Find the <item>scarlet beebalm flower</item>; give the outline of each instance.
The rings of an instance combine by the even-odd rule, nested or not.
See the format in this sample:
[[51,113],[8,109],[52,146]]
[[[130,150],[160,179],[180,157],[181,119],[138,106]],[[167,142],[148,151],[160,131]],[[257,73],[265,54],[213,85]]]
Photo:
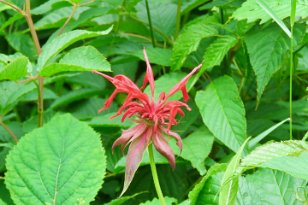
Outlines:
[[[128,153],[126,159],[126,165],[124,186],[121,195],[127,190],[142,159],[144,152],[150,143],[152,142],[157,151],[167,158],[172,168],[175,168],[175,157],[168,143],[167,136],[173,137],[176,141],[179,148],[182,150],[182,141],[180,137],[177,133],[171,131],[171,126],[177,124],[176,116],[179,114],[184,118],[184,113],[182,108],[190,109],[186,103],[176,100],[168,100],[172,95],[181,90],[182,91],[183,99],[186,102],[189,98],[186,88],[186,84],[188,80],[202,65],[200,65],[195,68],[166,94],[164,92],[160,93],[158,100],[155,102],[154,97],[155,87],[153,73],[145,49],[144,50],[144,56],[147,67],[146,74],[141,88],[124,75],[118,75],[112,77],[96,71],[93,72],[102,76],[112,83],[116,88],[99,112],[109,108],[113,100],[118,93],[127,93],[127,96],[123,104],[112,118],[121,115],[123,112],[122,122],[127,118],[135,117],[134,121],[138,124],[134,127],[123,131],[121,136],[113,143],[112,149],[121,144],[122,153],[127,145],[129,145]],[[142,91],[148,83],[151,91],[151,96],[149,96]]]

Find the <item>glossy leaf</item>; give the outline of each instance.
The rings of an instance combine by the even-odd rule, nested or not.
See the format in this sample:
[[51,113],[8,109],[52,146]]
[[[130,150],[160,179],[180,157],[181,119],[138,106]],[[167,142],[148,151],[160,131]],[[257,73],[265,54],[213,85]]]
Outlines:
[[238,90],[236,85],[232,78],[227,76],[223,76],[211,82],[207,87],[205,91],[198,91],[195,100],[198,107],[204,123],[209,129],[217,139],[218,139],[222,142],[228,147],[236,153],[245,140],[246,136],[246,128],[245,111],[243,103],[240,98]]
[[42,128],[36,129],[24,136],[7,157],[7,172],[5,177],[5,181],[15,203],[29,205],[62,204],[60,205],[80,203],[89,204],[94,198],[102,184],[106,166],[104,150],[101,143],[99,135],[84,123],[77,120],[70,115],[59,115],[54,118]]

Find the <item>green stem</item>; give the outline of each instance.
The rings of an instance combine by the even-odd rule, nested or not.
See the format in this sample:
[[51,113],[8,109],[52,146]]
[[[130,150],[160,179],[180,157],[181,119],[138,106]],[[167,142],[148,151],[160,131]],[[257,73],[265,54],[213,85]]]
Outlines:
[[0,126],[1,126],[11,135],[13,139],[16,143],[17,144],[18,143],[18,139],[11,129],[1,120],[0,121]]
[[290,66],[289,73],[290,71],[289,92],[289,116],[290,120],[289,124],[290,134],[290,140],[294,139],[293,138],[293,132],[292,134],[293,127],[292,129],[293,121],[293,107],[292,96],[293,84],[292,86],[293,79],[293,75],[294,65],[293,58],[294,54],[293,53],[294,41],[293,37],[294,38],[293,34],[295,18],[296,8],[296,0],[291,0],[291,9],[290,20],[291,28],[290,47]]
[[73,17],[75,15],[78,5],[79,4],[73,4],[73,6],[72,11],[70,15],[66,20],[65,22],[60,29],[57,35],[58,35],[62,34],[65,28],[69,22]]
[[152,144],[151,143],[148,147],[149,157],[150,161],[150,165],[153,179],[156,191],[161,204],[162,205],[166,205],[166,203],[160,186],[158,177],[155,163],[154,159],[153,152]]
[[176,23],[176,31],[175,36],[177,37],[179,33],[180,29],[181,21],[181,9],[182,1],[180,0],[178,0],[177,8]]
[[154,35],[153,30],[152,24],[150,11],[149,7],[148,0],[145,0],[147,13],[148,20],[150,29],[150,31],[152,42],[153,47],[155,47]]
[[[30,0],[26,0],[25,3],[25,16],[28,26],[30,30],[31,35],[34,42],[37,54],[40,55],[41,51],[41,48],[37,33],[35,29],[31,14],[31,7]],[[43,125],[43,118],[44,106],[43,97],[44,83],[44,79],[42,76],[38,75],[38,104],[37,108],[38,112],[38,127],[44,126]]]

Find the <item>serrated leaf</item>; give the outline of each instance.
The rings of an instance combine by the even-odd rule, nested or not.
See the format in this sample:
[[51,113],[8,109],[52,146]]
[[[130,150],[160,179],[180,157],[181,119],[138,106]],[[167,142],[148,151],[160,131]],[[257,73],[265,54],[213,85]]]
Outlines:
[[257,87],[257,98],[259,102],[261,97],[263,93],[266,86],[275,72],[279,70],[283,63],[284,57],[288,50],[289,46],[288,47],[289,40],[283,31],[276,25],[272,25],[265,29],[251,32],[246,36],[245,41],[249,55],[251,64],[254,71],[256,75]]
[[89,204],[94,198],[101,186],[105,172],[106,164],[104,150],[101,143],[99,135],[91,128],[84,123],[77,120],[70,115],[59,115],[55,117],[41,128],[35,130],[23,137],[10,153],[7,158],[6,166],[8,170],[5,177],[5,182],[15,203],[21,205],[40,205],[53,204],[62,205],[81,204]]
[[204,160],[206,159],[210,152],[212,148],[214,137],[209,131],[206,127],[202,127],[195,131],[187,137],[183,139],[183,149],[181,154],[179,155],[183,158],[191,162],[192,166],[198,170],[200,174],[201,175],[205,174],[206,170],[205,169]]
[[219,197],[219,205],[234,205],[238,189],[238,184],[239,176],[236,172],[240,162],[244,148],[248,142],[249,138],[242,144],[242,145],[239,149],[236,154],[231,160],[228,164],[227,168],[225,172],[222,180],[220,192]]
[[240,188],[237,197],[237,205],[259,204],[274,205],[302,205],[303,203],[297,199],[296,195],[298,188],[305,186],[306,182],[303,180],[297,179],[286,174],[282,172],[277,171],[268,169],[261,169],[252,174],[240,178]]
[[199,45],[200,41],[204,38],[210,37],[214,36],[218,34],[218,31],[214,25],[210,25],[207,23],[203,21],[198,21],[197,23],[191,24],[185,27],[181,33],[179,35],[174,44],[173,51],[171,59],[172,66],[172,70],[179,70],[185,61],[187,57],[191,52],[196,51]]
[[102,35],[105,35],[109,33],[112,29],[112,27],[111,27],[104,31],[96,32],[81,30],[76,30],[65,33],[62,34],[54,38],[46,43],[42,48],[42,52],[38,59],[38,70],[41,70],[49,61],[63,50],[69,46],[77,41]]
[[224,57],[228,52],[231,48],[235,46],[237,42],[237,40],[235,37],[231,36],[226,36],[227,35],[218,38],[212,43],[209,46],[205,51],[203,58],[203,65],[201,69],[204,70],[211,68],[215,66],[220,65]]
[[235,152],[239,149],[245,140],[246,136],[246,128],[245,111],[243,103],[239,95],[238,89],[235,83],[232,78],[227,76],[223,76],[211,82],[205,91],[198,91],[195,100],[198,107],[204,123],[209,129],[217,139],[218,139],[222,142],[228,147]]
[[308,143],[304,141],[298,140],[287,140],[289,141],[278,142],[274,142],[268,143],[258,147],[254,150],[241,161],[241,167],[245,169],[250,168],[259,167],[263,164],[270,161],[275,159],[278,158],[286,156],[297,156],[304,152],[308,152]]
[[103,71],[110,71],[110,65],[109,63],[103,55],[95,48],[91,46],[83,46],[71,50],[58,62],[60,63],[53,63],[43,68],[39,73],[43,76],[50,76],[61,72],[76,71],[90,71],[94,70]]
[[0,81],[3,80],[17,80],[22,78],[26,76],[28,67],[29,60],[28,58],[24,56],[21,56],[13,60],[2,68],[0,66]]
[[3,81],[5,82],[0,82],[0,91],[1,95],[0,100],[0,115],[4,116],[13,109],[21,98],[26,94],[35,89],[35,86],[32,84],[19,84],[9,81]]
[[[261,24],[266,22],[270,20],[272,18],[258,5],[256,0],[248,0],[243,3],[241,7],[236,10],[233,14],[233,18],[234,17],[239,20],[246,19],[247,19],[248,22],[252,22],[260,19],[261,20]],[[272,9],[279,19],[283,19],[290,16],[291,10],[291,1],[287,0],[271,0],[266,2],[268,6],[268,7]],[[306,0],[297,0],[296,12],[296,16],[300,17],[305,18],[308,16],[308,1]]]
[[218,195],[224,171],[226,170],[226,164],[214,164],[209,170],[199,183],[195,186],[191,192],[189,192],[190,205],[209,204],[218,204]]

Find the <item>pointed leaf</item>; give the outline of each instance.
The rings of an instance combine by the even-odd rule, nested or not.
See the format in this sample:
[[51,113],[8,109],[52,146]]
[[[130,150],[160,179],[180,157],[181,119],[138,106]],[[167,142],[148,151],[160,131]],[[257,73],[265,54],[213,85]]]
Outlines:
[[288,50],[288,46],[289,40],[283,31],[277,26],[273,25],[268,27],[265,29],[251,32],[247,35],[245,40],[250,59],[251,64],[254,71],[256,75],[257,85],[257,97],[259,101],[263,93],[266,86],[275,72],[279,70],[283,63],[284,57]]
[[5,177],[5,181],[13,199],[16,204],[35,205],[57,204],[58,205],[85,204],[89,204],[95,197],[102,184],[106,166],[106,161],[104,152],[99,135],[85,123],[77,120],[69,114],[56,116],[41,128],[34,130],[22,138],[9,154],[7,158],[6,166],[8,170]]
[[238,187],[239,174],[236,173],[238,167],[242,156],[242,153],[249,139],[249,137],[242,145],[239,149],[236,154],[231,160],[228,165],[223,177],[219,197],[219,205],[234,205],[237,193]]
[[3,80],[17,80],[22,78],[26,76],[27,72],[27,68],[29,61],[29,59],[28,58],[24,56],[21,56],[15,59],[11,59],[13,60],[2,68],[0,66],[0,81]]
[[222,142],[228,147],[236,153],[245,140],[246,136],[246,128],[245,111],[243,103],[240,98],[238,90],[236,85],[232,78],[227,76],[224,76],[219,78],[212,81],[205,91],[198,91],[195,100],[201,114],[204,123],[214,135],[218,139]]

